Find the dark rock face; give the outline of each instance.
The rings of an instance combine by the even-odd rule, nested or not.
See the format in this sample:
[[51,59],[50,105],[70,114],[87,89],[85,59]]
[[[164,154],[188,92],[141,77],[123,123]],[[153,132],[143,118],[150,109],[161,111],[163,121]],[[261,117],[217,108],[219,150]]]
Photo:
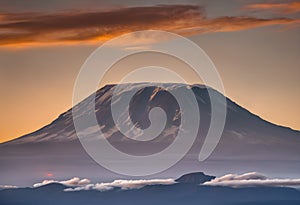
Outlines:
[[198,172],[194,173],[186,174],[175,180],[175,181],[180,183],[197,184],[202,184],[208,181],[212,181],[210,180],[217,178],[214,176],[205,175],[203,172]]

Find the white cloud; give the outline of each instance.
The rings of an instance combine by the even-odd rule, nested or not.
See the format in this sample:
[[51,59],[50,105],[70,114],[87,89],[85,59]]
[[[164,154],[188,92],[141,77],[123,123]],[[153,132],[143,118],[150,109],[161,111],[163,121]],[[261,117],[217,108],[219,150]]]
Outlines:
[[74,177],[68,180],[63,181],[49,180],[44,180],[43,182],[34,184],[33,187],[37,187],[53,183],[58,183],[68,186],[84,186],[90,184],[90,180],[88,179],[81,179],[77,177]]
[[87,190],[91,190],[106,191],[111,190],[115,188],[121,188],[122,190],[133,189],[138,189],[143,187],[147,185],[167,185],[176,183],[174,179],[152,179],[148,180],[114,180],[113,182],[107,183],[102,183],[90,184],[83,186],[72,188],[68,188],[64,190],[67,191],[74,191]]
[[[44,180],[43,182],[34,184],[33,187],[37,187],[45,185],[52,183],[59,183],[68,186],[70,186],[63,191],[70,191],[91,190],[106,191],[111,190],[115,188],[119,188],[123,190],[134,189],[138,189],[144,187],[148,185],[170,185],[176,183],[174,179],[153,179],[145,180],[147,179],[131,180],[115,180],[111,182],[103,183],[91,183],[89,179],[81,179],[77,177],[73,178],[68,180],[59,181],[55,180]],[[240,174],[242,175],[234,174],[228,174],[214,179],[208,182],[206,182],[202,185],[219,186],[242,187],[265,186],[300,186],[300,179],[274,179],[266,177],[266,176],[256,172],[250,172],[252,173]],[[16,188],[18,187],[7,185],[0,185],[0,188]]]
[[17,186],[11,185],[0,185],[0,189],[5,189],[18,188]]
[[276,179],[268,178],[265,176],[259,173],[255,172],[250,172],[252,173],[248,173],[240,175],[234,174],[230,174],[220,177],[214,179],[208,182],[205,182],[204,185],[220,186],[241,187],[262,186],[300,186],[300,179]]
[[143,187],[147,185],[165,185],[172,184],[176,183],[174,179],[157,179],[143,180],[145,179],[137,180],[114,180],[113,182],[92,184],[89,179],[81,179],[77,177],[67,180],[62,181],[52,180],[45,180],[42,182],[34,184],[33,187],[38,187],[49,184],[54,183],[59,183],[70,187],[71,188],[67,188],[63,191],[71,191],[90,190],[107,191],[116,188],[121,188],[122,190],[133,189],[138,189]]

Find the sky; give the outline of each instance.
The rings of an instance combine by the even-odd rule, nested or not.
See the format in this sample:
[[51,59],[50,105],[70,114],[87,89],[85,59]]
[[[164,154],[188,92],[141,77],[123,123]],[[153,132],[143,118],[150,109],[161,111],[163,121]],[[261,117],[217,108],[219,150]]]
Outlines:
[[[169,31],[185,36],[200,46],[214,62],[222,78],[226,94],[233,101],[270,122],[300,130],[300,59],[300,1],[290,0],[281,0],[261,1],[257,0],[199,1],[134,1],[126,0],[122,1],[66,0],[41,1],[27,0],[22,1],[12,0],[0,0],[0,7],[0,112],[0,143],[34,131],[46,125],[72,106],[72,93],[76,77],[82,65],[90,54],[99,46],[106,41],[125,33],[142,30],[153,29]],[[115,83],[113,77],[106,83]]]

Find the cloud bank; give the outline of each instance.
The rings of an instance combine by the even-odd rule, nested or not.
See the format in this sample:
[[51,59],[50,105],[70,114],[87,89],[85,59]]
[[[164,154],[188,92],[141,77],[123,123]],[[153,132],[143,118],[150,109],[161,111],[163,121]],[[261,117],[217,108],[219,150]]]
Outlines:
[[214,32],[229,32],[242,30],[265,26],[276,25],[287,25],[299,23],[299,20],[287,18],[273,18],[269,19],[239,16],[226,16],[209,19],[206,15],[203,7],[195,5],[155,5],[157,6],[133,7],[128,7],[110,10],[86,11],[72,11],[64,12],[42,13],[30,12],[32,13],[0,13],[0,46],[36,45],[61,44],[98,43],[112,38],[125,33],[143,30],[152,29],[169,31],[184,35],[189,35]]
[[[135,189],[139,189],[144,187],[148,185],[171,185],[177,183],[174,179],[170,178],[166,179],[150,179],[128,180],[115,180],[111,182],[99,183],[92,183],[88,178],[81,179],[78,177],[74,177],[68,180],[58,181],[60,180],[45,180],[39,183],[34,184],[33,187],[35,188],[49,184],[54,183],[59,183],[69,187],[63,190],[66,191],[75,191],[88,190],[107,191],[112,190],[116,188],[123,190]],[[278,186],[287,187],[300,186],[300,179],[279,179],[269,178],[262,174],[255,172],[249,172],[251,173],[240,174],[242,175],[234,174],[228,174],[214,179],[210,181],[206,182],[200,185],[215,186],[226,186],[239,188],[242,187],[248,187],[269,186],[274,187]],[[18,188],[17,186],[9,185],[0,185],[0,189]]]
[[45,180],[39,183],[34,184],[33,187],[38,187],[53,183],[58,183],[68,186],[84,186],[90,184],[90,180],[88,179],[81,179],[77,177],[74,177],[68,180],[63,181],[49,180]]
[[59,183],[69,187],[71,188],[66,188],[65,191],[71,191],[90,190],[107,191],[115,188],[119,188],[123,190],[132,189],[138,189],[148,185],[167,185],[176,183],[174,179],[157,179],[143,180],[145,179],[137,180],[114,180],[113,182],[105,183],[100,183],[92,184],[89,179],[81,179],[77,177],[67,180],[62,181],[52,180],[44,180],[43,182],[34,184],[33,187],[38,187],[53,183]]
[[80,186],[75,188],[68,188],[64,190],[67,191],[74,191],[87,190],[91,190],[106,191],[111,190],[115,188],[119,188],[123,190],[134,189],[138,189],[148,185],[168,185],[173,184],[175,183],[174,179],[151,179],[149,180],[116,180],[112,182],[108,183],[103,183],[89,184],[84,186]]
[[225,175],[221,177],[216,178],[208,182],[205,182],[204,185],[219,186],[241,187],[245,187],[264,186],[300,186],[300,179],[276,179],[268,178],[265,176],[259,173],[255,172],[250,172],[252,173],[241,174],[243,175],[231,174]]

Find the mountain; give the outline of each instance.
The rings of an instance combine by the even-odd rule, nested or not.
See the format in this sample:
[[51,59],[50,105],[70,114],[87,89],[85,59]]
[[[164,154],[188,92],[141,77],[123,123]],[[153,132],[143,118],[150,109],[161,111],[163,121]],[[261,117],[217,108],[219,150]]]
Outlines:
[[186,174],[175,180],[175,181],[180,183],[197,184],[203,184],[204,182],[211,181],[211,180],[217,178],[214,176],[205,175],[203,172],[198,172],[194,173]]
[[[121,151],[136,155],[147,155],[159,152],[171,144],[178,131],[180,123],[180,118],[178,114],[179,106],[175,99],[168,91],[172,90],[183,89],[191,90],[196,96],[200,112],[200,124],[197,139],[188,153],[180,162],[164,172],[157,174],[158,177],[178,176],[184,173],[202,170],[217,175],[228,173],[237,173],[253,171],[263,172],[271,176],[284,176],[299,177],[300,163],[300,132],[265,121],[227,98],[227,114],[225,127],[220,142],[210,157],[203,162],[198,162],[198,156],[210,124],[211,116],[211,108],[208,88],[222,99],[223,95],[212,89],[201,85],[165,84],[165,89],[160,89],[152,85],[146,84],[144,88],[140,89],[131,99],[129,110],[131,119],[136,126],[144,129],[148,127],[150,122],[148,117],[150,108],[159,107],[166,111],[167,120],[165,129],[160,136],[148,142],[140,142],[124,137],[118,130],[114,123],[111,111],[111,100],[116,85],[106,85],[97,91],[95,97],[95,112],[99,126],[109,142]],[[87,154],[78,140],[74,127],[71,109],[62,114],[50,124],[34,132],[11,141],[0,144],[0,184],[29,185],[35,182],[48,177],[48,173],[57,178],[67,178],[71,176],[88,177],[93,180],[103,181],[113,179],[126,177],[112,173],[98,165]],[[123,94],[134,89],[142,84],[123,84],[124,90],[116,96],[116,100],[122,100]],[[73,108],[87,112],[85,108],[90,106],[90,96]],[[95,137],[94,126],[85,130],[88,136]]]

